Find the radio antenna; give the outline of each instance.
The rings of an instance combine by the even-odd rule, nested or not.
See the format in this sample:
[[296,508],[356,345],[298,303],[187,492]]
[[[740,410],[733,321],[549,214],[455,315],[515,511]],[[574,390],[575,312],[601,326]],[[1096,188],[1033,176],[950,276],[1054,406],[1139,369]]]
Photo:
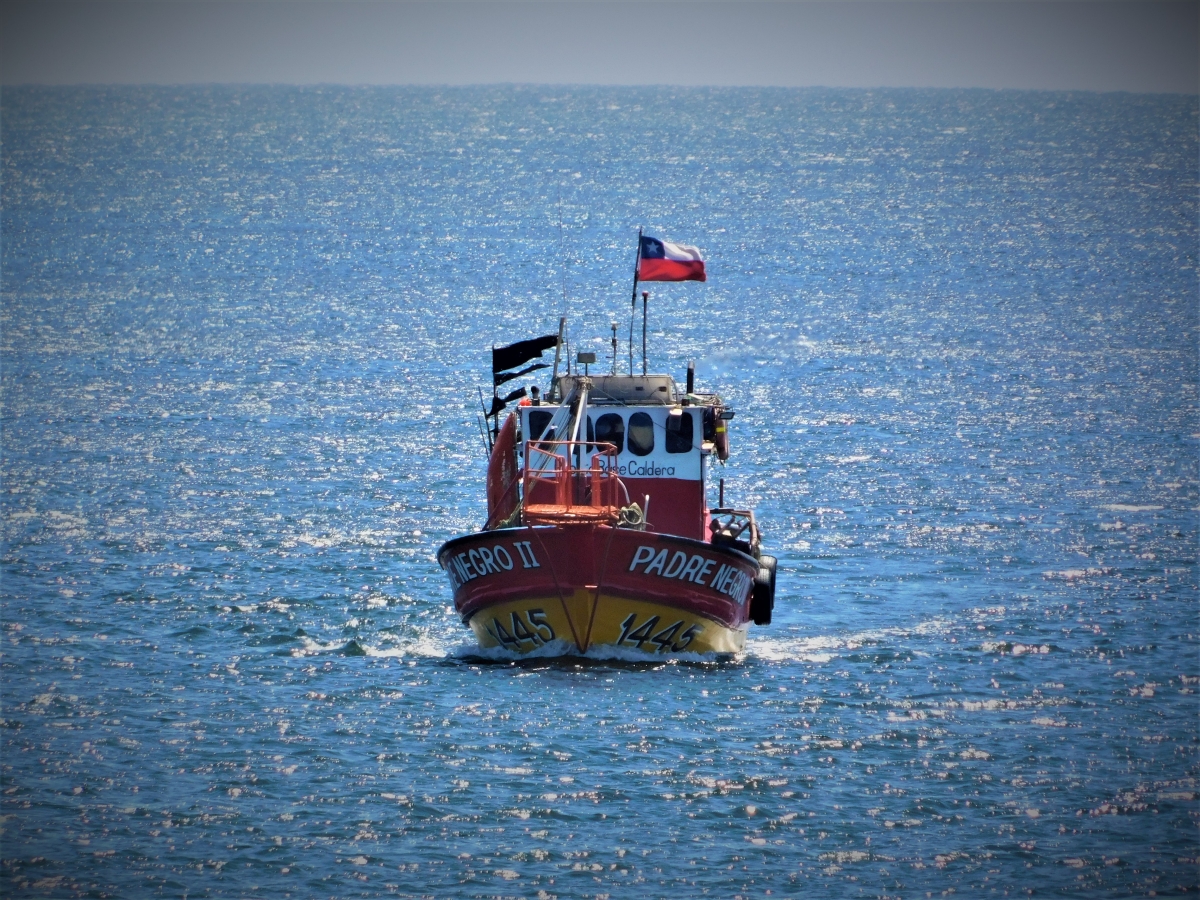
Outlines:
[[559,221],[558,226],[560,242],[560,257],[562,289],[562,299],[560,311],[560,317],[565,317],[567,312],[567,261],[565,255],[564,230],[563,218],[562,189],[561,182],[557,185]]

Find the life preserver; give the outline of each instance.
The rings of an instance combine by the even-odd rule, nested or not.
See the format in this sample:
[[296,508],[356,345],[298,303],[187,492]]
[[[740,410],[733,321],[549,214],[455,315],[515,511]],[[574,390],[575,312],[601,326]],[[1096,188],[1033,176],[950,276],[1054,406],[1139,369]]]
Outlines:
[[703,414],[703,439],[713,443],[718,457],[723,463],[729,456],[729,443],[726,422],[720,417],[725,408],[719,405],[713,405],[705,408]]
[[489,462],[486,482],[488,506],[488,519],[484,529],[494,528],[511,517],[519,502],[519,473],[516,456],[517,415],[510,413],[501,428],[495,442]]
[[721,419],[718,412],[715,424],[714,434],[714,438],[713,442],[719,459],[723,462],[727,460],[729,456],[729,442],[726,421]]

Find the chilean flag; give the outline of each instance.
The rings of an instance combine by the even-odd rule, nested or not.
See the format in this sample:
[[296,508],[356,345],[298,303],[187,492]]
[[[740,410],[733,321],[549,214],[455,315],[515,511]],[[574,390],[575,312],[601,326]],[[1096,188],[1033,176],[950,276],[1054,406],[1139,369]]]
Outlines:
[[706,281],[705,265],[697,248],[691,246],[663,241],[653,237],[642,235],[638,267],[638,281],[685,281],[689,280]]

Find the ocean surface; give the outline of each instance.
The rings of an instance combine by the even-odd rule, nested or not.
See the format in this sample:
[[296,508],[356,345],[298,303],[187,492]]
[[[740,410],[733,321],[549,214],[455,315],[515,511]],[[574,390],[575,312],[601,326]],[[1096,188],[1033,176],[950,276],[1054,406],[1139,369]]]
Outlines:
[[[1196,97],[938,90],[181,88],[3,89],[2,146],[2,630],[0,634],[0,894],[13,897],[839,898],[1176,896],[1200,888],[1200,604],[1198,600],[1198,109]],[[526,660],[479,654],[455,614],[435,548],[483,522],[485,460],[476,416],[493,346],[553,331],[566,314],[573,346],[610,360],[610,321],[625,338],[637,228],[703,249],[709,282],[650,285],[650,369],[683,377],[687,362],[737,410],[725,480],[729,500],[755,509],[780,568],[776,615],[737,658],[666,661],[648,655]]]

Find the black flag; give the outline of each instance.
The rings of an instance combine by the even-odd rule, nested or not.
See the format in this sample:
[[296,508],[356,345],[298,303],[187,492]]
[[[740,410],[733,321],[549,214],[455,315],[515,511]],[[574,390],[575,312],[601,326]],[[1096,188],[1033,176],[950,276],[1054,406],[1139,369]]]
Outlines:
[[529,366],[517,371],[494,373],[494,385],[498,386],[504,383],[539,369],[549,368],[551,364],[545,363],[538,363]]
[[494,375],[505,371],[540,356],[543,351],[557,345],[558,341],[558,335],[546,335],[538,338],[517,342],[504,347],[492,349]]
[[491,417],[496,415],[506,407],[509,402],[525,396],[527,391],[524,387],[510,393],[502,398],[494,396],[491,410],[488,415]]

